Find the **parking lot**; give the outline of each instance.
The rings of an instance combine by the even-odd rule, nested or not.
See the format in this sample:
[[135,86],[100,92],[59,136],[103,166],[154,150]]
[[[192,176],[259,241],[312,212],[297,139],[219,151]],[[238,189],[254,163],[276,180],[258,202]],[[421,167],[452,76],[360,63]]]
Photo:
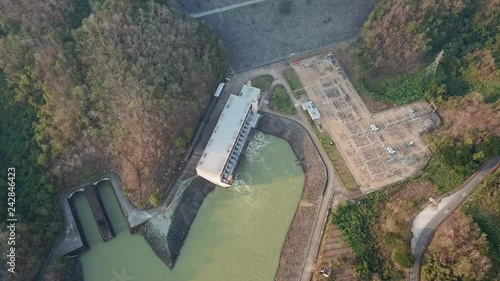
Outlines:
[[289,57],[293,53],[297,54],[306,51],[325,47],[355,37],[361,29],[362,25],[379,0],[265,0],[261,1],[235,0],[189,0],[183,1],[177,0],[180,8],[198,18],[212,27],[228,48],[229,60],[234,71],[238,72]]
[[364,193],[369,193],[382,187],[413,175],[424,167],[430,157],[430,152],[420,136],[423,132],[439,125],[440,119],[427,102],[420,101],[386,110],[372,115],[360,98],[341,68],[333,57],[325,54],[296,62],[293,66],[304,86],[307,92],[307,97],[302,97],[301,102],[312,100],[322,116],[316,122],[320,130],[328,131],[340,150],[350,169]]

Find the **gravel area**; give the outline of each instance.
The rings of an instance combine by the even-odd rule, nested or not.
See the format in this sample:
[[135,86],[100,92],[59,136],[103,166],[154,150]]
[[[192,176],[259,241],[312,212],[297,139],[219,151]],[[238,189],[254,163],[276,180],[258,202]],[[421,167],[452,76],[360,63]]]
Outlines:
[[308,250],[311,236],[314,229],[317,214],[322,198],[323,191],[326,185],[327,177],[326,166],[322,161],[311,139],[306,130],[297,123],[273,115],[265,114],[261,118],[257,129],[265,133],[271,134],[285,139],[289,142],[298,159],[303,159],[302,164],[305,174],[305,181],[304,188],[300,203],[288,232],[281,254],[280,263],[276,273],[275,280],[283,280],[287,281],[299,279]]
[[[198,18],[212,27],[228,48],[229,60],[233,69],[238,72],[289,57],[291,53],[297,54],[303,52],[324,47],[350,39],[356,36],[370,13],[379,0],[357,0],[343,1],[321,0],[266,0],[258,3]],[[212,0],[208,1],[196,0],[177,0],[178,5],[186,12],[195,14],[246,2],[248,0]]]
[[171,268],[173,268],[178,257],[181,249],[188,235],[189,230],[204,199],[216,186],[200,177],[196,177],[182,194],[182,196],[171,217],[171,221],[168,233],[164,233],[161,228],[157,228],[154,224],[148,223],[143,231],[144,237],[161,260]]

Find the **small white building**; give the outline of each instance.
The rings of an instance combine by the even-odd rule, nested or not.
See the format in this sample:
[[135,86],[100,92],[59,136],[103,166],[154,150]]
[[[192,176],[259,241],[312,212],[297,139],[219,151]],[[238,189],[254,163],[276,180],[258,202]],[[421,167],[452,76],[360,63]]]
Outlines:
[[227,187],[231,185],[233,180],[233,176],[236,170],[247,143],[251,130],[255,127],[260,116],[257,112],[259,103],[260,89],[252,87],[248,85],[244,85],[239,95],[231,95],[228,100],[208,143],[196,168],[197,174],[217,185]]
[[318,120],[321,116],[318,110],[312,101],[307,101],[309,102],[306,102],[301,105],[303,110],[307,111],[312,119],[313,120]]

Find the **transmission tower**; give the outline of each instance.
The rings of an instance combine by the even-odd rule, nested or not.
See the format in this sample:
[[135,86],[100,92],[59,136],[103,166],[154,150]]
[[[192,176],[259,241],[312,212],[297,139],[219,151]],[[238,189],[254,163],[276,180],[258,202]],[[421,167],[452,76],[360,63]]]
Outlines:
[[426,71],[426,75],[430,75],[434,76],[435,73],[439,64],[441,61],[444,55],[444,50],[441,50],[437,55],[432,63],[427,67]]

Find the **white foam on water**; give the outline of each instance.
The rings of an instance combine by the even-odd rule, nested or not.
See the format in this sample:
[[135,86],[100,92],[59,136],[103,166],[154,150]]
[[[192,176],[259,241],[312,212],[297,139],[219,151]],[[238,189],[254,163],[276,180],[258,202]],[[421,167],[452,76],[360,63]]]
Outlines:
[[265,135],[259,132],[255,134],[254,134],[253,138],[249,143],[245,152],[245,156],[249,163],[263,162],[261,155],[262,150],[270,143],[265,137]]
[[284,164],[282,167],[285,172],[285,175],[288,175],[289,173],[289,172],[286,168]]
[[252,177],[247,173],[238,173],[235,175],[235,179],[233,182],[233,190],[239,193],[248,193],[251,191],[250,187],[252,184]]

